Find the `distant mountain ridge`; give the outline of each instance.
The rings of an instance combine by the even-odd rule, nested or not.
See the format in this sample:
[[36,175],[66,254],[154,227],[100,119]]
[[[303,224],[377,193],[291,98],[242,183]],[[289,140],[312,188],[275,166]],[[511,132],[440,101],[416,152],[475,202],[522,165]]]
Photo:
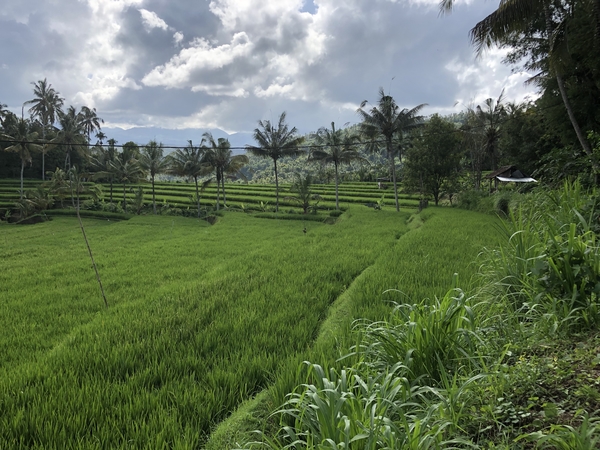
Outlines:
[[[255,143],[251,133],[239,133],[229,134],[222,130],[218,129],[195,129],[191,128],[183,129],[167,129],[155,127],[136,127],[128,129],[124,129],[116,127],[103,127],[102,130],[106,135],[108,139],[114,139],[121,145],[127,142],[132,141],[139,145],[147,144],[149,141],[154,140],[168,147],[184,147],[188,144],[188,140],[192,140],[193,145],[200,145],[202,138],[202,134],[207,131],[212,133],[214,139],[223,138],[228,139],[233,149],[234,154],[244,153],[243,147],[246,145],[254,145]],[[167,153],[173,150],[169,148]]]

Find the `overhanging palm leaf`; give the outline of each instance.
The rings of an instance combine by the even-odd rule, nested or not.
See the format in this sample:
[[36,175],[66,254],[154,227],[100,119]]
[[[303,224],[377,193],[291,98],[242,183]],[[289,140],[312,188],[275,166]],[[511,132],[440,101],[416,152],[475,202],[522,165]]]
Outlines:
[[[524,31],[535,20],[543,20],[546,28],[545,36],[548,42],[548,65],[556,80],[559,91],[571,123],[583,150],[591,159],[594,171],[600,174],[600,167],[595,159],[590,145],[578,122],[566,90],[565,83],[560,72],[560,58],[559,54],[564,45],[559,45],[562,25],[558,27],[553,23],[552,10],[552,3],[548,0],[501,0],[498,9],[476,24],[470,32],[470,37],[478,55],[486,49],[496,45],[502,44],[503,40],[514,33]],[[455,0],[441,0],[440,9],[442,13],[451,11]],[[592,7],[597,13],[600,11],[599,2],[595,0]],[[597,30],[600,25],[596,19]]]
[[247,145],[245,149],[252,154],[264,158],[270,158],[273,160],[276,185],[276,211],[278,211],[279,201],[279,192],[277,162],[280,158],[287,156],[297,156],[304,153],[304,149],[298,148],[305,138],[297,136],[297,130],[294,126],[291,130],[285,122],[286,114],[284,111],[280,116],[276,129],[269,120],[259,120],[258,126],[254,131],[253,137],[259,146],[253,146]]

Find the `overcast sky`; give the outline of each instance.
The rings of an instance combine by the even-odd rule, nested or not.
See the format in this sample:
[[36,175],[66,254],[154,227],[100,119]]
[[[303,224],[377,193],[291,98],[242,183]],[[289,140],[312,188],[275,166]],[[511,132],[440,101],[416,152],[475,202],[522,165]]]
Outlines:
[[427,102],[426,114],[458,112],[467,105],[481,103],[488,97],[496,98],[505,87],[507,100],[521,101],[533,88],[522,85],[528,74],[511,73],[511,68],[501,64],[501,53],[496,50],[477,60],[467,38],[469,29],[498,6],[498,1],[475,0],[457,3],[453,14],[440,17],[436,0],[16,0],[3,0],[0,10],[0,101],[19,114],[23,102],[32,98],[32,82],[45,78],[65,99],[65,104],[94,106],[107,127],[154,126],[168,128],[219,128],[228,132],[252,132],[259,119],[276,119],[286,110],[289,124],[306,133],[335,121],[338,125],[359,120],[355,111],[362,100],[376,101],[380,85],[404,108]]

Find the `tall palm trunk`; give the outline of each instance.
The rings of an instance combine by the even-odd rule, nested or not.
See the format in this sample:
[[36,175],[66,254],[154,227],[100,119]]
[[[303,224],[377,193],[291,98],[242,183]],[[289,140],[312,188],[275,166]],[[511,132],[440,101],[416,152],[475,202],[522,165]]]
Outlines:
[[275,158],[274,163],[274,167],[276,186],[276,212],[278,212],[279,204],[279,197],[278,178],[277,165],[277,161]]
[[217,171],[217,211],[219,211],[220,205],[220,189],[221,185],[220,178],[220,173],[218,168]]
[[194,176],[196,191],[197,210],[197,217],[200,218],[200,201],[198,185],[198,180],[197,176]]
[[398,197],[397,182],[395,165],[394,156],[392,150],[392,145],[391,138],[388,138],[386,141],[388,156],[390,163],[394,189],[395,201],[396,211],[399,212],[399,204]]
[[[600,173],[600,167],[594,157],[592,149],[579,124],[576,118],[570,101],[567,94],[564,81],[558,70],[554,69],[557,85],[571,123],[582,148],[586,154],[590,157],[593,169],[596,174]],[[551,49],[553,45],[553,34],[554,28],[552,22],[552,15],[548,3],[544,1],[544,9],[547,32],[547,39]]]
[[23,198],[24,190],[24,177],[23,179],[24,173],[25,162],[22,158],[21,162],[20,181],[20,200],[24,199]]
[[125,213],[126,211],[126,184],[124,181],[123,186],[123,209]]
[[339,184],[338,171],[338,165],[337,160],[335,163],[334,161],[335,167],[335,185],[336,189],[335,193],[336,199],[336,210],[339,210],[339,205],[338,188]]
[[45,134],[45,125],[42,125],[42,139],[44,142],[42,152],[42,180],[45,181],[45,155],[46,151]]
[[226,208],[226,197],[225,188],[224,173],[222,172],[221,176],[222,184],[222,188],[223,200],[224,208]]
[[155,181],[154,176],[151,176],[152,190],[153,209],[154,216],[155,215],[157,214],[156,210],[155,191]]

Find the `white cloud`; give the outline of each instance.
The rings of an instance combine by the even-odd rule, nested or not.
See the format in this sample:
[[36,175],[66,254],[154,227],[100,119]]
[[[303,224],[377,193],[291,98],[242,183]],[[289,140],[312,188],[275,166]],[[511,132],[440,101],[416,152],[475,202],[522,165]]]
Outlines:
[[184,34],[180,32],[176,32],[173,36],[173,40],[176,46],[182,45],[181,44],[184,38]]
[[245,32],[235,33],[230,44],[213,47],[206,39],[196,39],[192,42],[191,47],[183,49],[166,64],[155,68],[141,79],[146,86],[162,86],[170,88],[196,87],[196,83],[192,81],[193,75],[199,72],[204,72],[222,68],[231,64],[238,58],[248,55],[253,46]]
[[155,12],[149,11],[145,9],[139,9],[138,11],[140,12],[144,26],[148,32],[155,28],[159,28],[164,30],[168,30],[168,26],[166,22],[158,16]]

